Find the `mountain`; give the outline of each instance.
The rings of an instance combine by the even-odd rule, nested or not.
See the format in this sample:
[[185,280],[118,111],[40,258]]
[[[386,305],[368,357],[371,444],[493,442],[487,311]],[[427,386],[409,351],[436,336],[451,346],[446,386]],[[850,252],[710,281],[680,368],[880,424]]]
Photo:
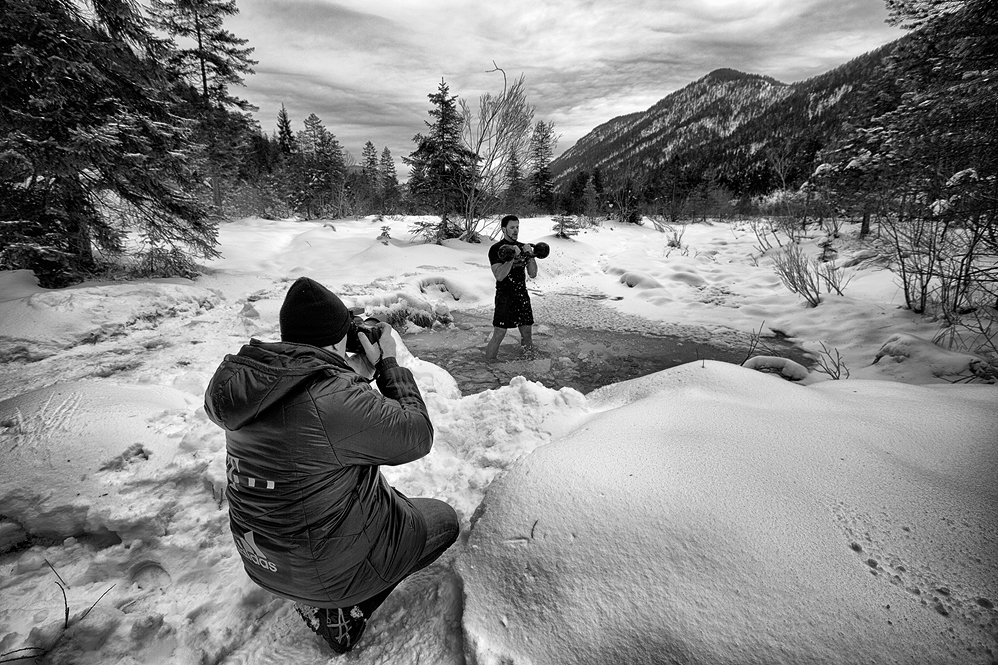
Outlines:
[[554,161],[550,167],[556,189],[565,192],[598,168],[605,183],[625,177],[646,181],[657,172],[682,170],[695,181],[709,178],[738,194],[757,195],[781,186],[800,184],[812,171],[817,153],[844,135],[847,127],[867,121],[898,103],[884,60],[895,49],[896,41],[857,58],[822,75],[789,85],[768,77],[726,69],[716,70],[659,101],[647,110],[618,117],[595,128]]

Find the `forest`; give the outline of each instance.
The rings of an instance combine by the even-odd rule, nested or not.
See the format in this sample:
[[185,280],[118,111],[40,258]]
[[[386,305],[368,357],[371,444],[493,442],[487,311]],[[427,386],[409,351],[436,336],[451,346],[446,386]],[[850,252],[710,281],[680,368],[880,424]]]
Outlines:
[[[235,0],[154,0],[145,10],[126,0],[95,0],[86,7],[70,0],[10,0],[0,9],[5,27],[0,43],[0,269],[32,269],[43,287],[60,287],[94,277],[197,275],[198,260],[215,256],[218,223],[245,216],[309,219],[423,214],[418,233],[432,243],[451,237],[476,242],[485,223],[500,212],[556,216],[565,231],[609,217],[661,226],[735,215],[753,216],[787,226],[861,219],[865,235],[873,230],[893,237],[911,308],[924,311],[943,274],[947,311],[971,311],[981,299],[994,301],[993,285],[998,201],[998,83],[998,13],[994,0],[887,2],[892,22],[910,31],[904,38],[818,78],[789,86],[767,78],[719,69],[701,82],[714,90],[710,103],[660,132],[670,143],[639,142],[640,113],[613,121],[585,146],[591,157],[566,168],[570,156],[582,150],[585,139],[555,160],[558,137],[553,123],[536,119],[523,76],[511,78],[497,65],[493,71],[502,88],[473,102],[453,94],[443,78],[429,95],[425,130],[413,137],[413,151],[400,158],[410,171],[402,183],[389,150],[367,141],[357,161],[316,114],[293,120],[283,107],[269,130],[252,118],[252,106],[232,91],[254,72],[253,47],[224,28],[224,20],[238,12]],[[736,115],[750,119],[723,137],[710,127]],[[631,156],[617,159],[596,158],[614,152]]]
[[126,0],[95,0],[85,7],[71,0],[12,0],[0,8],[4,28],[0,46],[0,269],[31,269],[44,287],[60,287],[91,277],[196,275],[198,260],[215,256],[218,223],[248,215],[308,219],[371,215],[434,214],[442,219],[422,229],[429,241],[453,236],[476,239],[478,223],[502,205],[548,211],[552,196],[548,167],[556,142],[552,124],[534,120],[534,109],[527,104],[523,77],[509,82],[501,69],[502,92],[483,95],[476,109],[450,92],[445,80],[431,94],[426,131],[413,137],[414,151],[402,159],[411,169],[407,183],[400,184],[391,152],[367,142],[358,162],[314,112],[300,121],[304,127],[296,132],[283,106],[270,132],[252,118],[253,107],[232,92],[254,70],[253,47],[224,28],[224,19],[239,12],[234,0],[155,0],[145,9]]

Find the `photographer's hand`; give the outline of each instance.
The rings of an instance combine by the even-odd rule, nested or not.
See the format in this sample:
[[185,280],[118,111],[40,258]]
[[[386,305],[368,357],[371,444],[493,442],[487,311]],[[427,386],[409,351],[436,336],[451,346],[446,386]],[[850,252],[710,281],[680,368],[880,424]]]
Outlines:
[[359,340],[364,350],[367,359],[373,367],[383,358],[391,357],[394,358],[397,352],[396,344],[392,334],[392,327],[387,323],[378,323],[382,330],[378,343],[372,344],[366,334],[359,334]]

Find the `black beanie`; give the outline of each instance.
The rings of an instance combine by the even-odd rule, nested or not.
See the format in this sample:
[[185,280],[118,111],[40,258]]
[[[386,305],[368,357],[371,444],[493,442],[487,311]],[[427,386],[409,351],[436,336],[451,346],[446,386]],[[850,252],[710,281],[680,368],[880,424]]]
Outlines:
[[340,341],[347,332],[353,317],[351,313],[339,298],[327,288],[310,278],[300,276],[288,291],[280,311],[280,325],[282,342],[304,343],[320,347],[333,345]]

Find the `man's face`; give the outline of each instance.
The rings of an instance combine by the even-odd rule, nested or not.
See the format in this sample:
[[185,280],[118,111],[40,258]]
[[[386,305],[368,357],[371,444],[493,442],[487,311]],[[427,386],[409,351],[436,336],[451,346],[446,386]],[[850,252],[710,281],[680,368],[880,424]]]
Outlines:
[[518,236],[519,224],[519,220],[512,220],[507,223],[504,232],[507,239],[512,241],[516,241]]

